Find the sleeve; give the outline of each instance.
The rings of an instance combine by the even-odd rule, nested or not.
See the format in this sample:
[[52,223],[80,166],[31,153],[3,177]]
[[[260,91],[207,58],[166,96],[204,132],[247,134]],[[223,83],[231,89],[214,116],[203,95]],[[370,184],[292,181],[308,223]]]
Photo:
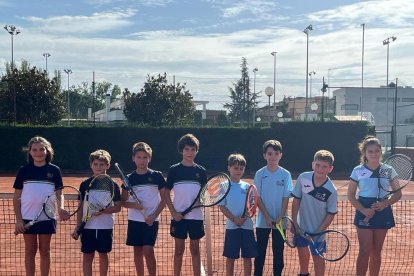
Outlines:
[[328,198],[327,203],[327,212],[330,214],[336,214],[337,212],[337,206],[338,198],[337,191],[335,188],[330,197]]
[[287,172],[286,179],[285,178],[286,184],[284,188],[284,193],[283,197],[288,198],[292,196],[292,188],[293,190],[292,178],[290,172]]
[[55,189],[58,189],[63,187],[63,182],[60,168],[58,167],[55,168],[56,172],[56,173],[52,174],[54,175]]
[[83,181],[80,185],[79,189],[81,196],[81,201],[84,201],[85,197],[85,195],[88,184],[86,181]]
[[292,196],[296,198],[301,199],[302,195],[302,189],[301,180],[302,176],[300,175],[297,180],[296,183],[296,184],[292,191]]
[[355,182],[358,183],[359,183],[359,178],[357,174],[357,170],[355,167],[351,173],[350,179]]
[[13,188],[15,189],[19,189],[19,190],[23,189],[24,171],[24,167],[22,167],[18,170],[14,183]]
[[115,187],[114,188],[114,196],[113,200],[114,202],[117,201],[121,201],[121,198],[120,189],[117,183],[115,181],[114,183]]
[[174,181],[174,171],[170,166],[170,168],[167,175],[167,180],[165,184],[165,188],[171,190],[173,189]]
[[157,174],[158,178],[159,178],[157,182],[158,186],[159,191],[160,190],[164,188],[165,188],[166,184],[166,182],[161,172],[158,171]]

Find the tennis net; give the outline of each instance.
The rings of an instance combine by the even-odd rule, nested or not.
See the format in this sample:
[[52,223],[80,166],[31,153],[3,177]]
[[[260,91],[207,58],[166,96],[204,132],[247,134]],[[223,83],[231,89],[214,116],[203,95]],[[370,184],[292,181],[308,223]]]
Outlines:
[[[389,231],[384,245],[382,262],[381,275],[414,275],[414,240],[410,238],[414,232],[414,200],[406,199],[400,201],[393,206],[397,226]],[[0,275],[24,275],[24,243],[22,235],[14,236],[14,220],[12,194],[3,192],[0,196]],[[75,217],[66,222],[59,223],[57,234],[52,237],[51,253],[52,257],[51,275],[80,275],[82,270],[82,254],[80,250],[80,242],[72,239],[70,235],[75,227]],[[206,229],[210,229],[211,239],[202,238],[200,245],[202,265],[205,275],[225,275],[225,259],[222,255],[225,229],[225,218],[217,207],[211,207],[210,212],[210,224]],[[338,204],[338,212],[330,228],[342,231],[350,238],[351,244],[350,250],[344,259],[337,262],[326,264],[326,275],[355,275],[355,266],[358,248],[355,228],[352,224],[354,211],[349,202],[343,199]],[[114,234],[113,250],[109,255],[109,275],[135,275],[135,269],[133,257],[133,249],[125,244],[127,221],[127,212],[124,208],[121,213],[117,213]],[[169,235],[170,217],[168,211],[164,210],[161,216],[159,232],[155,249],[158,275],[173,275],[174,239]],[[299,271],[296,250],[285,247],[285,264],[284,275],[296,275]],[[183,260],[182,275],[192,275],[191,255],[187,246]],[[263,275],[272,275],[272,261],[271,240],[269,246]],[[239,259],[235,264],[235,275],[243,275],[243,263]],[[99,259],[97,254],[94,264],[94,274],[98,276],[99,266]],[[39,269],[39,255],[37,253],[36,268]]]

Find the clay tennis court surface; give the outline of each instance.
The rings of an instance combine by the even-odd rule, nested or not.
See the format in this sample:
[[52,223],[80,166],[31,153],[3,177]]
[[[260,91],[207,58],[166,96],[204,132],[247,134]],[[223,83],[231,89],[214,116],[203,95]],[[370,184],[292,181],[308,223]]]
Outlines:
[[[414,233],[413,223],[414,219],[414,189],[413,185],[404,189],[404,199],[393,207],[398,226],[389,231],[384,247],[381,275],[414,275],[412,264],[414,260],[414,242],[411,238]],[[24,246],[22,236],[14,236],[14,219],[11,195],[4,194],[13,192],[12,186],[15,176],[0,176],[0,275],[24,275]],[[80,242],[71,239],[70,234],[75,226],[75,219],[71,217],[70,221],[59,224],[58,233],[52,238],[52,258],[51,275],[82,275],[82,255],[80,251]],[[338,262],[327,264],[327,275],[355,275],[355,263],[358,247],[355,230],[352,224],[354,210],[345,199],[347,184],[347,179],[333,179],[341,198],[338,207],[338,213],[331,228],[343,231],[351,241],[351,247],[346,257]],[[109,275],[135,275],[132,248],[124,244],[126,233],[126,209],[116,216],[113,250],[110,254],[110,270]],[[169,214],[165,209],[161,216],[159,233],[155,248],[157,260],[157,269],[158,275],[172,275],[174,242],[169,233]],[[212,265],[213,275],[225,275],[225,259],[222,255],[225,226],[225,219],[216,206],[210,209],[211,214],[212,258]],[[284,275],[294,275],[299,272],[296,251],[287,247],[285,247],[285,268]],[[64,177],[64,184],[79,187],[80,182],[85,179],[87,175],[69,175]],[[182,275],[192,275],[191,264],[191,257],[187,247],[183,262]],[[264,270],[266,275],[272,275],[272,254],[269,246]],[[202,238],[200,246],[203,266],[207,272],[206,248],[206,239]],[[235,265],[235,275],[242,275],[242,263],[239,259]],[[97,255],[94,267],[94,275],[98,275],[98,259]],[[121,180],[114,178],[120,184]],[[39,268],[39,258],[36,263]],[[245,180],[252,182],[251,178]]]

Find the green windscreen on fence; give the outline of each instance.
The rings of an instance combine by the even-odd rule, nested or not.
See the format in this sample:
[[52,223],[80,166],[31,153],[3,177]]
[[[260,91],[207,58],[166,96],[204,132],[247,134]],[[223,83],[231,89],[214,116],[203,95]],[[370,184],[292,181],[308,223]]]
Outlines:
[[[383,248],[381,275],[414,275],[414,241],[412,237],[414,230],[413,224],[414,200],[405,199],[393,205],[397,226],[389,231]],[[23,235],[14,236],[14,224],[15,220],[13,211],[12,194],[2,193],[0,199],[0,275],[24,275],[24,246]],[[75,217],[68,221],[59,223],[57,234],[52,237],[51,254],[52,258],[51,275],[80,275],[82,270],[82,254],[80,250],[80,241],[73,240],[70,236],[75,227]],[[338,205],[338,212],[330,228],[342,231],[348,236],[351,242],[351,247],[346,257],[337,262],[326,264],[326,275],[355,275],[355,266],[358,249],[355,227],[352,225],[354,210],[348,201],[340,201]],[[211,207],[210,212],[211,225],[205,229],[211,229],[211,242],[209,247],[206,243],[206,238],[201,239],[200,246],[202,264],[204,275],[208,275],[208,256],[211,248],[211,263],[212,275],[225,275],[225,259],[222,255],[225,229],[225,218],[217,207]],[[116,214],[113,248],[109,256],[109,275],[136,275],[133,257],[133,248],[125,245],[127,222],[127,212],[124,208],[120,213]],[[173,276],[174,239],[169,235],[170,217],[169,212],[165,209],[161,215],[159,231],[155,251],[157,262],[157,275]],[[296,250],[285,246],[285,264],[284,275],[296,275],[299,271]],[[183,260],[182,275],[192,275],[191,256],[187,245]],[[272,261],[271,240],[269,246],[263,275],[272,275]],[[235,264],[235,275],[243,275],[243,264],[240,258]],[[99,258],[97,253],[94,264],[94,275],[98,275],[99,267]],[[39,271],[39,255],[36,259],[36,267]]]

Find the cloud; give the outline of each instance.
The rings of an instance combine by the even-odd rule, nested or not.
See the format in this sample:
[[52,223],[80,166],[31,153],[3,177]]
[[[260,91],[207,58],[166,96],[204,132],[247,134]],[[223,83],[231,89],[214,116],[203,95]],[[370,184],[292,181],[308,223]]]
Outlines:
[[170,3],[174,2],[174,0],[141,0],[137,1],[129,0],[87,0],[87,3],[94,6],[102,6],[118,4],[136,5],[140,5],[150,7],[159,7],[168,5]]
[[122,10],[117,8],[116,10],[103,12],[96,12],[89,16],[84,16],[80,15],[76,16],[55,16],[47,18],[33,17],[34,16],[22,18],[32,23],[33,27],[34,28],[41,32],[46,32],[56,34],[94,34],[133,25],[133,22],[128,19],[135,15],[136,10],[130,9]]

